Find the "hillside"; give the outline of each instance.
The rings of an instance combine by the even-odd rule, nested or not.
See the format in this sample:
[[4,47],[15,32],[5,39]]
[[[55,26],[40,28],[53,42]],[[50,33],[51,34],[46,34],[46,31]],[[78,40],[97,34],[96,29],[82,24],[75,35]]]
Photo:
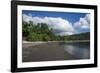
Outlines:
[[72,35],[66,37],[69,37],[69,40],[90,40],[90,32],[85,32],[87,33],[83,33]]

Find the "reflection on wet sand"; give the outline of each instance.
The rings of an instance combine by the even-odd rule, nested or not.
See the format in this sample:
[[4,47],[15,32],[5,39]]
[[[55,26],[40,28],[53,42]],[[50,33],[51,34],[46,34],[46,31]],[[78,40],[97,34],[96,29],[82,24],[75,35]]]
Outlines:
[[24,62],[28,62],[43,61],[49,61],[64,60],[70,60],[85,59],[89,59],[90,55],[89,42],[87,45],[87,42],[81,43],[74,43],[76,42],[72,43],[73,42],[69,43],[54,42],[50,42],[46,43],[43,43],[42,45],[42,43],[38,45],[34,45],[34,43],[30,44],[32,45],[25,43],[23,43],[22,56],[22,61]]
[[79,59],[89,59],[90,57],[90,51],[89,47],[85,47],[88,46],[81,43],[79,44],[85,46],[83,47],[73,44],[69,44],[63,45],[63,47],[66,51],[67,52],[74,56],[75,57]]

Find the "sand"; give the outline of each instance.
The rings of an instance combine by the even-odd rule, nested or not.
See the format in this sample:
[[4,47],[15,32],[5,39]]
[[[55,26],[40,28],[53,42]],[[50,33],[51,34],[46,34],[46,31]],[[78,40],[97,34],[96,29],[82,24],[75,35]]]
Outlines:
[[26,43],[24,41],[22,51],[22,61],[25,62],[30,62],[45,61],[49,61],[64,60],[72,60],[77,58],[74,57],[63,49],[61,46],[60,47],[56,41],[56,43],[54,42],[50,43],[52,42],[44,42],[46,43],[38,42],[39,43],[35,42],[31,43],[33,42],[28,43],[30,42]]

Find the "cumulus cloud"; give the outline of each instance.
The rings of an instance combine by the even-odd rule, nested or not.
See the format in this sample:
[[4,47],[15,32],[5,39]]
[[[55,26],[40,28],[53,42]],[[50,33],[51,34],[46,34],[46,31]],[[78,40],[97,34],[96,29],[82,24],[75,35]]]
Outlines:
[[58,32],[60,33],[56,33],[56,35],[61,35],[59,36],[66,35],[72,35],[76,33],[72,32]]
[[84,18],[80,18],[79,21],[78,21],[74,23],[74,27],[80,29],[89,29],[90,27],[90,14],[86,14]]
[[[55,30],[55,34],[60,35],[71,35],[75,33],[75,30],[72,25],[69,21],[64,19],[60,17],[34,17],[27,15],[23,14],[23,20],[27,22],[31,21],[37,24],[38,23],[48,23],[46,24],[50,27],[48,28],[53,28],[53,30],[54,32]],[[59,32],[60,33],[56,33],[58,30]]]

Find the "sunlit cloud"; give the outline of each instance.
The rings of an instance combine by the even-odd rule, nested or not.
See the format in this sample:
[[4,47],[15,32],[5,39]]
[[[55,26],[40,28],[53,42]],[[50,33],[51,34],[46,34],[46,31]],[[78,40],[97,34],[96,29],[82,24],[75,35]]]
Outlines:
[[60,35],[71,35],[75,33],[76,31],[73,27],[71,22],[69,22],[69,21],[64,19],[60,17],[34,17],[27,15],[23,14],[23,20],[27,22],[31,21],[36,24],[39,23],[47,23],[47,24],[49,28],[53,28],[53,31],[58,31],[59,29],[59,33],[55,33],[55,34]]
[[74,23],[74,27],[78,29],[89,29],[90,27],[90,14],[86,14],[84,18],[80,18],[79,21],[78,21]]

